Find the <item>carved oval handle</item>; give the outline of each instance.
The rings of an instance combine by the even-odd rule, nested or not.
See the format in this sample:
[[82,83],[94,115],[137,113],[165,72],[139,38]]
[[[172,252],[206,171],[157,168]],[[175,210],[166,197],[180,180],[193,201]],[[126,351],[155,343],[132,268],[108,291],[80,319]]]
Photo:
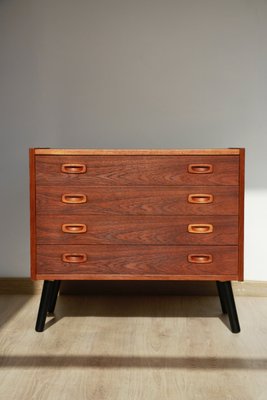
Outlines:
[[77,194],[73,193],[75,194],[63,194],[61,200],[63,203],[72,204],[80,204],[85,203],[87,202],[87,198],[86,195],[82,194]]
[[77,234],[84,233],[87,231],[87,226],[84,224],[63,224],[62,227],[62,231],[65,233]]
[[62,164],[61,168],[61,172],[69,174],[80,174],[85,173],[87,169],[85,164],[69,163],[71,164]]
[[213,225],[211,224],[189,224],[188,227],[188,231],[189,233],[200,234],[205,234],[212,233],[213,231]]
[[204,164],[200,163],[202,164],[189,164],[188,168],[188,172],[190,173],[199,174],[205,174],[212,173],[213,171],[213,165],[211,164]]
[[84,253],[78,254],[80,253],[66,253],[62,255],[62,261],[68,263],[83,263],[87,261],[87,255]]
[[203,264],[212,263],[213,262],[213,258],[211,254],[192,254],[188,255],[188,262],[193,263],[199,264]]
[[189,203],[198,204],[208,204],[213,202],[214,200],[214,198],[212,194],[192,194],[188,195],[188,201]]

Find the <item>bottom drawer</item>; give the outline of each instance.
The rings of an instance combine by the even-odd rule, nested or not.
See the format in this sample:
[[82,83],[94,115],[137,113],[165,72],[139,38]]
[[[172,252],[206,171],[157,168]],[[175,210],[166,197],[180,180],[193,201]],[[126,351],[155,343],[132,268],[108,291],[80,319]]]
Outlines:
[[56,275],[65,275],[63,279],[79,279],[76,275],[82,274],[84,279],[84,275],[88,275],[88,279],[123,279],[134,279],[134,276],[150,276],[150,279],[159,279],[159,276],[167,276],[170,280],[172,275],[181,275],[182,279],[198,278],[202,276],[210,279],[212,276],[235,275],[233,279],[237,278],[238,262],[238,246],[139,246],[93,245],[37,245],[37,275],[53,275],[55,280]]

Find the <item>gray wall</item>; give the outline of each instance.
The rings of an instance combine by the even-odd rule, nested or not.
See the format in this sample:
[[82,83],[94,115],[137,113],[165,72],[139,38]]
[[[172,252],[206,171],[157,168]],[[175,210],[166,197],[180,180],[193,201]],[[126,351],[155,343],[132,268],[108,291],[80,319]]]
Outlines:
[[1,209],[1,249],[0,276],[29,276],[28,147],[180,148],[217,147],[247,147],[247,190],[261,191],[267,187],[266,161],[267,133],[267,0],[31,0],[0,0],[0,59]]

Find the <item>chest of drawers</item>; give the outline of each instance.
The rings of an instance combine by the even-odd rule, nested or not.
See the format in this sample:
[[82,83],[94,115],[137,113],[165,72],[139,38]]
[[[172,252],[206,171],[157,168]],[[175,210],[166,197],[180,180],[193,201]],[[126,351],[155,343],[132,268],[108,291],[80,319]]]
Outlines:
[[84,150],[30,149],[31,217],[31,279],[45,280],[36,327],[39,332],[43,330],[46,312],[54,311],[60,280],[216,280],[223,310],[229,314],[232,330],[238,330],[233,324],[238,323],[231,287],[231,280],[243,280],[243,220],[244,178],[244,149],[192,150]]

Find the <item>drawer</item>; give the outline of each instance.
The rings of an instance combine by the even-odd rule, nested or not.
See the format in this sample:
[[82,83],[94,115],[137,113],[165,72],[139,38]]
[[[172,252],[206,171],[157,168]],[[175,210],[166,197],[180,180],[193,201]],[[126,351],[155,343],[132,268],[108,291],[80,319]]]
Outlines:
[[180,187],[176,188],[172,187],[99,187],[89,188],[82,186],[75,186],[75,188],[68,186],[63,187],[53,186],[41,186],[36,188],[36,208],[37,214],[79,214],[136,215],[238,215],[238,186],[196,186]]
[[41,185],[80,186],[112,186],[116,185],[123,186],[175,186],[180,185],[184,186],[197,185],[238,185],[239,181],[239,157],[234,155],[222,156],[137,156],[54,156],[50,155],[46,156],[39,155],[35,157],[36,163],[36,180],[37,186]]
[[77,215],[37,215],[37,227],[36,231],[38,244],[117,244],[170,245],[188,244],[195,245],[237,245],[238,241],[238,216],[218,216],[214,217],[208,216],[199,217],[195,216],[178,217],[158,216],[109,216]]
[[198,247],[194,246],[127,246],[93,245],[89,246],[75,245],[37,245],[37,273],[42,274],[69,275],[71,280],[71,275],[80,274],[93,275],[89,278],[94,279],[94,275],[110,275],[114,274],[129,275],[151,275],[150,279],[157,275],[178,275],[195,277],[200,276],[237,275],[238,253],[238,248],[235,246],[202,246]]

